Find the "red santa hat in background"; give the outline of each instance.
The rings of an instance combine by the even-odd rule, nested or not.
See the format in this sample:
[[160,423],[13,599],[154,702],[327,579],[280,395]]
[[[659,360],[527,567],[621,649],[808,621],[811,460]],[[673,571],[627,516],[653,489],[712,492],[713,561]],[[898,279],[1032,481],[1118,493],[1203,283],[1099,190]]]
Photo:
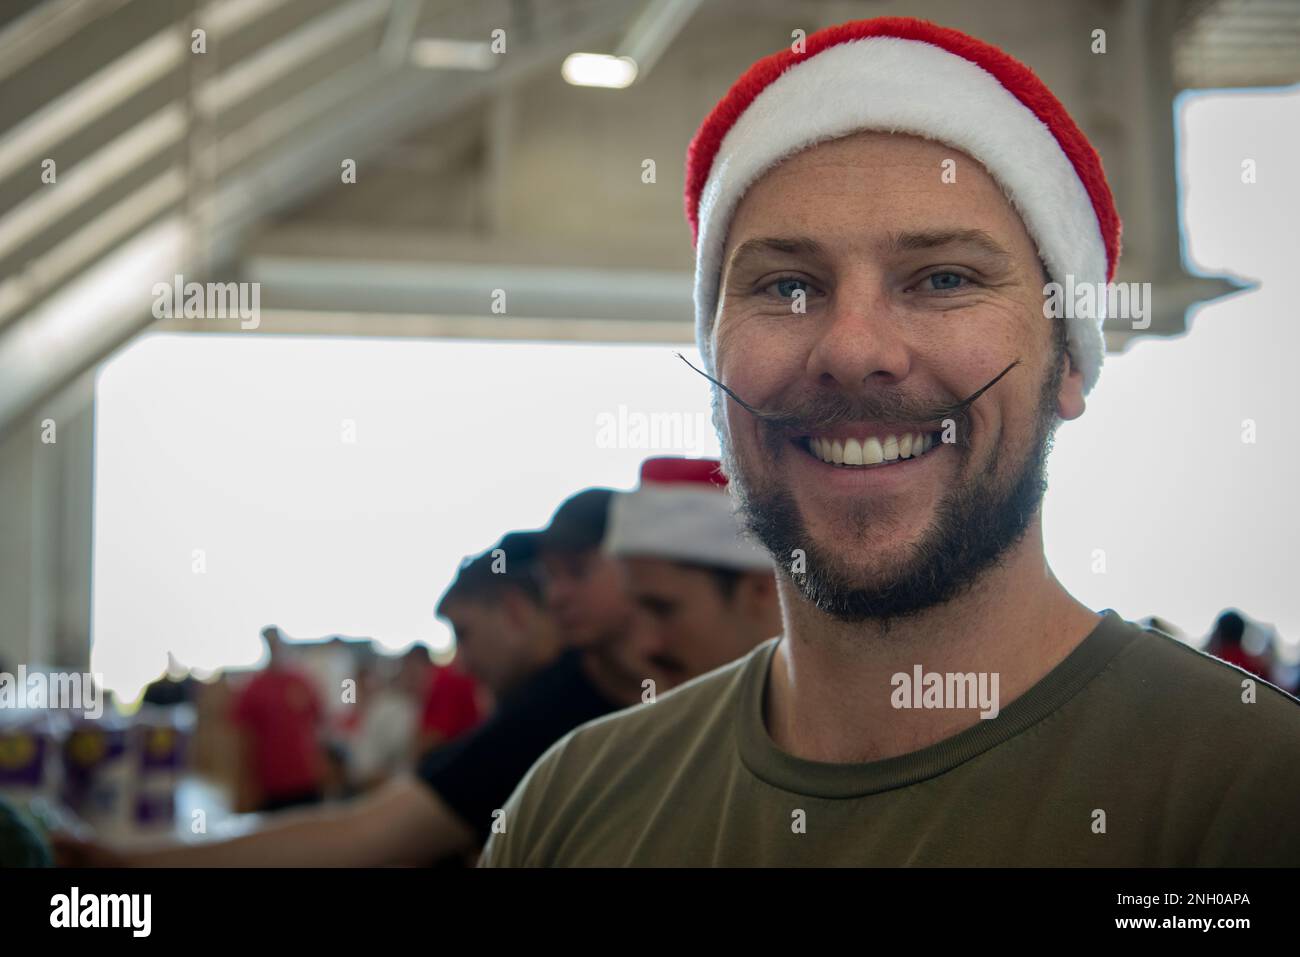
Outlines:
[[[980,162],[1003,190],[1026,226],[1053,281],[1065,285],[1071,275],[1075,285],[1110,282],[1119,258],[1120,220],[1097,153],[1058,101],[1030,69],[1001,50],[958,31],[910,18],[885,17],[847,23],[810,34],[801,53],[788,49],[756,62],[735,84],[705,120],[690,144],[687,156],[686,209],[696,243],[695,303],[697,343],[708,367],[714,369],[710,339],[717,306],[722,257],[731,218],[747,189],[770,167],[816,143],[868,130],[913,134],[957,148]],[[1104,301],[1094,316],[1068,319],[1068,349],[1083,374],[1085,393],[1096,383],[1103,359]]]
[[646,557],[733,570],[772,570],[772,563],[767,554],[744,537],[727,490],[727,481],[717,460],[658,457],[644,461],[637,490],[616,494],[611,502],[604,549],[620,557]]

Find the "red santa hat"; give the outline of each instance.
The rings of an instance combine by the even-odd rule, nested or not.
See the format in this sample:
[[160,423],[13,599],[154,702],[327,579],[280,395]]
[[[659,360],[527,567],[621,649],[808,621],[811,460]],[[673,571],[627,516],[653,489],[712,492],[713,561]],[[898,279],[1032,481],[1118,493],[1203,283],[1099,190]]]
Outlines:
[[733,570],[770,570],[773,566],[767,554],[743,537],[718,460],[662,457],[649,459],[642,464],[639,488],[615,496],[610,504],[609,521],[603,548],[615,555],[630,557],[648,557]]
[[[870,130],[918,135],[959,149],[979,161],[1000,186],[1021,217],[1055,283],[1106,283],[1113,278],[1120,251],[1120,220],[1097,153],[1057,99],[1029,68],[999,49],[960,32],[915,19],[886,17],[847,23],[808,35],[802,52],[787,49],[758,61],[737,81],[701,125],[687,151],[686,209],[696,246],[695,300],[697,341],[706,364],[713,369],[710,338],[717,305],[722,257],[730,220],[747,189],[770,167],[815,143]],[[1095,385],[1103,359],[1104,302],[1095,316],[1068,319],[1068,350],[1083,374],[1085,393]]]

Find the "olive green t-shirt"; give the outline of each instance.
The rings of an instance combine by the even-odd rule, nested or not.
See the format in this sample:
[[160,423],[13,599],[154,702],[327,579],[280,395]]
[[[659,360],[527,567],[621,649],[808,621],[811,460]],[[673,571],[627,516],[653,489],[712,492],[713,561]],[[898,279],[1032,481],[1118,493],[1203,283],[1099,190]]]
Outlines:
[[763,713],[769,666],[779,639],[769,640],[745,657],[643,705],[587,723],[559,741],[536,763],[513,794],[480,862],[486,866],[881,866],[908,865],[1300,866],[1300,700],[1156,631],[1140,628],[1107,609],[1092,633],[1040,681],[989,719],[920,751],[864,764],[829,764],[800,759],[778,749],[767,734]]

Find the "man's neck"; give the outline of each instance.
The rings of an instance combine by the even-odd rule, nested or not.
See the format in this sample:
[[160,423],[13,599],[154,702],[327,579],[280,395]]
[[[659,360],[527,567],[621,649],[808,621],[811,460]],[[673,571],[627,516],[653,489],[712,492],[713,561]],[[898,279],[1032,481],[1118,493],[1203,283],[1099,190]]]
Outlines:
[[979,705],[899,708],[901,686],[913,692],[918,705],[922,688],[911,689],[918,664],[923,674],[975,674],[990,689],[995,674],[999,710],[1029,689],[1078,646],[1102,619],[1069,595],[1052,574],[1042,552],[1041,527],[1037,518],[1019,544],[1005,554],[1005,563],[988,571],[964,596],[903,621],[894,621],[886,634],[876,622],[846,624],[830,618],[802,600],[789,580],[781,580],[784,637],[774,656],[768,681],[766,715],[769,732],[779,748],[807,760],[840,763],[875,761],[920,750],[981,722]]

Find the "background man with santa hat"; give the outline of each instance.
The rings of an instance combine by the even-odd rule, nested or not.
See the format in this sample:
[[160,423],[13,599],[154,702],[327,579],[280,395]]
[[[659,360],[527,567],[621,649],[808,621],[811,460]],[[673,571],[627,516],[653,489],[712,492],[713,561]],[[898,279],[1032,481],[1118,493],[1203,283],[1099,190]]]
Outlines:
[[772,559],[742,535],[718,460],[663,457],[649,459],[642,465],[639,488],[614,498],[603,548],[622,562],[626,589],[637,610],[631,628],[632,654],[645,665],[657,691],[669,689],[738,659],[781,630]]
[[[753,65],[704,121],[687,154],[687,214],[696,232],[696,335],[711,379],[726,472],[747,524],[777,564],[784,632],[739,661],[648,705],[592,723],[563,738],[531,770],[506,807],[509,833],[494,835],[483,858],[488,865],[1287,865],[1300,861],[1300,768],[1294,758],[1300,715],[1296,700],[1158,633],[1081,605],[1056,579],[1044,558],[1041,523],[1045,460],[1058,422],[1079,417],[1102,364],[1101,316],[1044,317],[1047,282],[1106,282],[1119,258],[1119,219],[1097,154],[1049,90],[1021,63],[970,36],[915,20],[883,17],[834,27]],[[996,675],[1001,702],[987,713],[944,692]],[[921,707],[900,706],[897,679],[918,671],[941,679]]]

